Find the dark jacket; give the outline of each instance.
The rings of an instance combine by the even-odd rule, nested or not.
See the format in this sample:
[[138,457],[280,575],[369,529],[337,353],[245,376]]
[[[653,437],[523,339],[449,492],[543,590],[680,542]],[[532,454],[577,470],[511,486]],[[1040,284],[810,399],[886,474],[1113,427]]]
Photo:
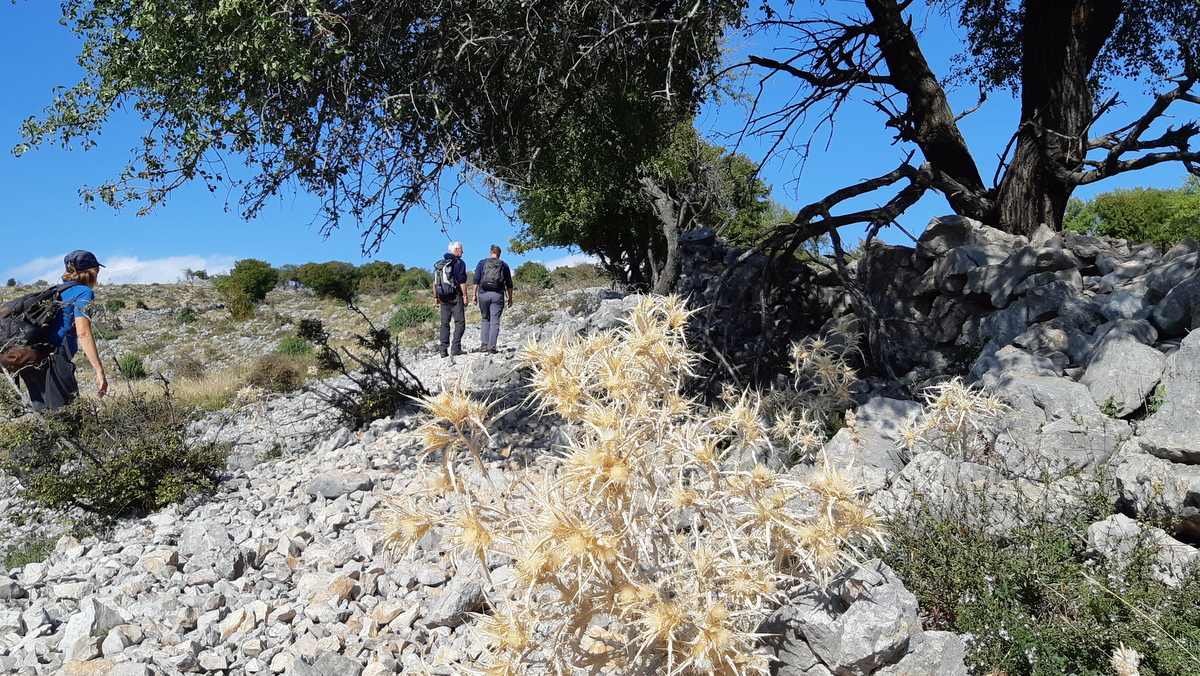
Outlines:
[[452,261],[451,266],[451,277],[457,285],[466,284],[468,280],[466,265],[462,258],[450,253],[445,253],[443,258],[447,260]]
[[475,277],[474,275],[475,284],[480,285],[480,290],[501,291],[514,289],[511,271],[507,263],[500,259],[502,279],[501,289],[483,289],[481,282],[484,272],[485,263],[492,258],[490,256],[479,261],[475,269]]

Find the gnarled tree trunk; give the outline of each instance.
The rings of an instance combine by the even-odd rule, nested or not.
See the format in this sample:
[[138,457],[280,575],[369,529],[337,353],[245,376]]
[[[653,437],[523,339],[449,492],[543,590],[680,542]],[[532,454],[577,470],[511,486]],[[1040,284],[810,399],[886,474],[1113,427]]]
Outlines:
[[1021,125],[1017,134],[1013,156],[998,187],[995,212],[990,220],[1007,231],[1028,235],[1042,223],[1060,230],[1067,203],[1076,184],[1062,173],[1079,168],[1083,159],[1087,133],[1094,116],[1094,103],[1088,79],[1100,50],[1115,27],[1121,11],[1122,0],[1030,0],[1026,3],[1022,50]]

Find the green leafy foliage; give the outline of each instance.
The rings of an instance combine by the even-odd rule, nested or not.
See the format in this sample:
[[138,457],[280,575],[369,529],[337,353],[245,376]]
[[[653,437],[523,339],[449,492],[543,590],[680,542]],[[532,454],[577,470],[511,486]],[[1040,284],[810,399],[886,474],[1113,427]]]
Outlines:
[[517,267],[513,274],[514,285],[524,288],[543,289],[553,287],[553,278],[550,271],[542,264],[534,261],[526,261]]
[[311,354],[313,350],[310,343],[297,335],[290,335],[282,338],[279,342],[276,348],[276,352],[282,355],[290,357],[303,357]]
[[255,363],[247,379],[247,384],[272,392],[280,393],[298,390],[303,386],[306,368],[303,364],[292,358],[279,354],[270,354],[259,358]]
[[14,278],[9,278],[6,282],[5,286],[10,288],[12,287],[16,287],[18,284],[16,279]]
[[1151,242],[1163,249],[1187,239],[1200,239],[1200,183],[1193,176],[1183,187],[1176,189],[1160,189],[1146,188],[1124,189],[1103,193],[1088,201],[1073,199],[1068,206],[1063,226],[1069,230],[1086,234],[1101,235],[1141,242]]
[[429,304],[413,304],[403,306],[390,318],[388,326],[391,331],[396,333],[432,322],[438,318],[437,311]]
[[15,571],[31,563],[39,563],[46,560],[54,550],[55,542],[47,538],[31,537],[9,545],[4,549],[3,558],[3,566],[6,570]]
[[194,493],[213,489],[223,468],[228,448],[214,442],[199,442],[188,438],[187,427],[194,419],[193,413],[169,398],[134,394],[101,400],[81,399],[45,418],[30,416],[0,423],[0,448],[10,449],[0,468],[20,478],[26,496],[49,508],[75,506],[106,517],[149,512],[181,500]]
[[126,308],[126,301],[119,298],[105,300],[104,307],[108,312],[115,313]]
[[355,267],[348,263],[336,261],[322,263],[309,263],[299,266],[295,273],[295,279],[304,286],[312,290],[319,296],[338,300],[349,303],[354,299],[359,280],[359,274]]
[[[423,205],[445,175],[464,159],[497,175],[524,175],[526,161],[556,141],[564,123],[598,129],[587,118],[625,112],[610,106],[622,91],[670,91],[672,96],[646,99],[653,107],[628,113],[648,120],[690,109],[716,67],[726,26],[739,21],[744,2],[726,0],[598,3],[573,0],[543,4],[534,13],[518,3],[330,2],[260,3],[171,0],[140,3],[70,0],[62,4],[63,24],[81,38],[82,81],[59,92],[41,119],[26,122],[17,154],[44,143],[92,143],[116,108],[135,111],[148,125],[143,139],[133,144],[133,162],[114,180],[84,191],[85,199],[117,205],[133,201],[151,209],[190,178],[213,188],[226,181],[239,186],[246,215],[254,214],[285,186],[297,185],[320,199],[326,231],[348,216],[364,224],[364,248],[372,249],[410,209]],[[231,177],[204,160],[216,153],[238,155],[250,168],[248,180]]]
[[942,516],[923,508],[888,524],[889,548],[881,554],[918,598],[926,629],[966,632],[973,636],[967,660],[975,672],[1046,675],[1069,673],[1108,674],[1111,654],[1121,644],[1143,654],[1142,675],[1191,673],[1200,667],[1195,656],[1200,655],[1200,569],[1175,590],[1153,579],[1150,562],[1154,550],[1147,544],[1139,547],[1124,570],[1117,572],[1088,552],[1085,528],[1108,514],[1094,501],[1083,500],[1086,506],[1067,523],[1049,520],[1021,528],[1002,538],[989,534],[966,519]]
[[237,320],[244,320],[253,317],[255,306],[264,300],[268,292],[279,283],[279,273],[266,262],[254,259],[244,259],[236,262],[229,274],[216,277],[214,283],[232,317]]
[[119,373],[126,379],[131,380],[140,380],[146,378],[148,375],[144,362],[141,356],[134,354],[125,354],[117,359],[117,365]]
[[[511,243],[518,252],[549,246],[574,247],[600,258],[607,270],[625,283],[648,286],[665,259],[667,246],[662,213],[656,206],[653,190],[665,195],[672,204],[679,228],[711,227],[740,243],[754,243],[768,225],[778,221],[780,211],[768,199],[769,188],[756,177],[755,165],[746,157],[726,151],[701,139],[689,119],[665,130],[644,128],[624,115],[602,119],[603,129],[572,129],[557,147],[543,152],[534,165],[533,180],[517,194],[518,214],[525,227]],[[627,102],[633,111],[646,104],[633,95]],[[633,153],[626,145],[651,151]],[[661,141],[648,137],[660,133]]]
[[177,312],[176,317],[177,321],[182,324],[191,324],[198,320],[199,316],[195,309],[189,306],[186,306]]

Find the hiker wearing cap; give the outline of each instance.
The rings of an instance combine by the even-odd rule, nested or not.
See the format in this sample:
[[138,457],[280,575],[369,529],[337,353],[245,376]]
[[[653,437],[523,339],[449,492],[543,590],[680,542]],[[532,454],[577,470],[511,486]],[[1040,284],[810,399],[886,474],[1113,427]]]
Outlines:
[[[464,249],[460,241],[449,243],[447,253],[434,264],[434,300],[440,310],[440,340],[442,357],[461,355],[461,340],[465,330],[465,312],[467,273],[466,266],[462,259]],[[455,324],[452,338],[450,327],[452,318]]]
[[29,394],[30,400],[36,410],[52,410],[64,406],[77,398],[79,391],[73,359],[81,345],[95,375],[98,396],[103,397],[108,390],[108,383],[93,334],[88,309],[96,297],[92,288],[96,285],[101,265],[93,253],[77,249],[64,257],[65,270],[59,298],[61,308],[52,325],[50,339],[54,349],[52,355],[36,367],[21,369],[19,375]]
[[478,303],[481,314],[481,339],[480,352],[496,353],[501,316],[505,307],[505,297],[507,297],[507,306],[511,307],[513,295],[513,284],[511,271],[508,265],[500,259],[501,251],[500,247],[492,244],[489,257],[479,261],[475,270],[475,282],[472,302]]

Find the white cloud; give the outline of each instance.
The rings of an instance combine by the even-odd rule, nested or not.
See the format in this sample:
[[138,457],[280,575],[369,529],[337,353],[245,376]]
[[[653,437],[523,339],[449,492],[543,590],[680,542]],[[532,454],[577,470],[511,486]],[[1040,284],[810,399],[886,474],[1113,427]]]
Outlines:
[[585,263],[590,263],[595,264],[600,262],[597,257],[587,254],[579,253],[569,255],[548,261],[543,263],[547,268],[552,270],[559,267],[563,267],[572,266]]
[[[101,262],[106,266],[101,273],[101,283],[119,284],[158,283],[168,283],[180,280],[185,269],[202,269],[212,274],[228,271],[234,263],[234,257],[221,255],[204,256],[200,255],[182,255],[148,259],[144,259],[134,256],[99,256]],[[14,267],[0,274],[5,279],[12,277],[23,283],[29,283],[40,279],[52,282],[61,278],[63,270],[63,255],[36,258]]]

